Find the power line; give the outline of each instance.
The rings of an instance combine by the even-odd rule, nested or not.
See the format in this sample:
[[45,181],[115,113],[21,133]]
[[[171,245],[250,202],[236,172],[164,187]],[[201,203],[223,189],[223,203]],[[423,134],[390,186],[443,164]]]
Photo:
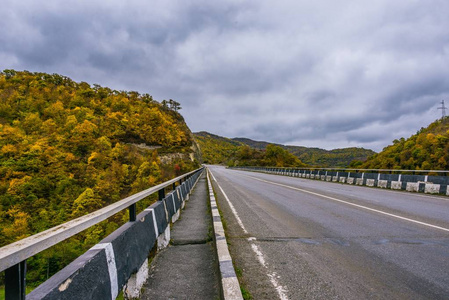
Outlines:
[[439,107],[437,108],[442,110],[442,118],[443,120],[446,116],[446,111],[447,107],[445,107],[445,104],[443,99],[441,102],[441,107]]

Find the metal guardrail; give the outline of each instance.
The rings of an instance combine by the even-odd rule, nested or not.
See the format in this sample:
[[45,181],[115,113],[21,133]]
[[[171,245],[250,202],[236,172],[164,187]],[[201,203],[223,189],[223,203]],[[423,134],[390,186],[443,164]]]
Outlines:
[[380,172],[403,173],[439,173],[446,174],[443,176],[449,176],[449,170],[415,170],[393,169],[368,169],[346,168],[330,168],[308,167],[303,167],[299,168],[295,167],[281,167],[269,166],[265,167],[255,166],[240,166],[231,168],[235,169],[256,169],[254,170],[260,169],[293,170],[307,170],[316,171],[320,170],[327,171],[349,171],[358,173],[369,172]]
[[130,196],[108,206],[94,212],[49,229],[37,234],[18,241],[0,248],[0,272],[5,271],[5,291],[8,300],[8,295],[18,295],[11,298],[16,298],[25,299],[25,288],[26,260],[34,255],[39,253],[86,229],[95,225],[117,213],[125,209],[129,209],[129,221],[132,222],[136,220],[136,203],[153,194],[158,192],[158,199],[161,200],[165,197],[165,189],[171,185],[174,190],[177,182],[180,184],[195,173],[204,170],[200,168]]
[[449,171],[445,170],[409,170],[387,169],[358,169],[336,168],[293,168],[271,167],[234,167],[233,169],[275,174],[313,179],[318,179],[342,183],[361,185],[365,185],[371,187],[387,188],[405,190],[413,192],[421,192],[435,194],[440,194],[449,196]]

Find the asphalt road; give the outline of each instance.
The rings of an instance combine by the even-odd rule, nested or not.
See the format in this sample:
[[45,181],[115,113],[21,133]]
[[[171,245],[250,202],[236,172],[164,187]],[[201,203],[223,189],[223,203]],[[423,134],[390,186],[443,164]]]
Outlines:
[[[304,179],[225,169],[217,166],[208,166],[213,175],[213,183],[219,207],[226,222],[231,254],[245,287],[255,299],[449,299],[449,198],[432,196]],[[234,207],[234,213],[229,203]]]

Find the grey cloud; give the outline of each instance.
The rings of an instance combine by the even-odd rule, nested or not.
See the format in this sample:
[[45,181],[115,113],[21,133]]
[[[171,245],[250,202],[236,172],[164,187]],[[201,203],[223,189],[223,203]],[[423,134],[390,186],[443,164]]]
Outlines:
[[88,4],[78,1],[6,1],[0,12],[0,36],[0,67],[62,73],[75,79],[109,86],[114,89],[124,89],[150,93],[158,100],[173,98],[182,103],[183,113],[192,131],[204,130],[230,137],[241,136],[268,141],[329,148],[349,146],[366,146],[379,150],[396,138],[412,134],[438,117],[437,103],[449,97],[449,21],[446,16],[449,9],[447,1],[434,0],[433,5],[429,3],[381,0],[368,3],[348,1],[284,1],[281,5],[268,1],[231,1],[223,2],[195,1],[147,2],[135,0],[124,3],[120,1],[92,1]]

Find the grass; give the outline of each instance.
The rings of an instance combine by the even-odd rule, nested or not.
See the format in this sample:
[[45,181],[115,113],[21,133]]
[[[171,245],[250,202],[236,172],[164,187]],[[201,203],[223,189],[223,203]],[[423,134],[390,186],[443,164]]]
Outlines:
[[[0,300],[5,300],[5,286],[0,286]],[[34,288],[35,290],[35,287],[26,287],[26,294],[30,293]]]
[[234,264],[234,268],[239,282],[240,288],[243,298],[243,299],[248,300],[252,299],[252,295],[250,293],[246,288],[243,282],[243,273],[242,269],[241,269]]

